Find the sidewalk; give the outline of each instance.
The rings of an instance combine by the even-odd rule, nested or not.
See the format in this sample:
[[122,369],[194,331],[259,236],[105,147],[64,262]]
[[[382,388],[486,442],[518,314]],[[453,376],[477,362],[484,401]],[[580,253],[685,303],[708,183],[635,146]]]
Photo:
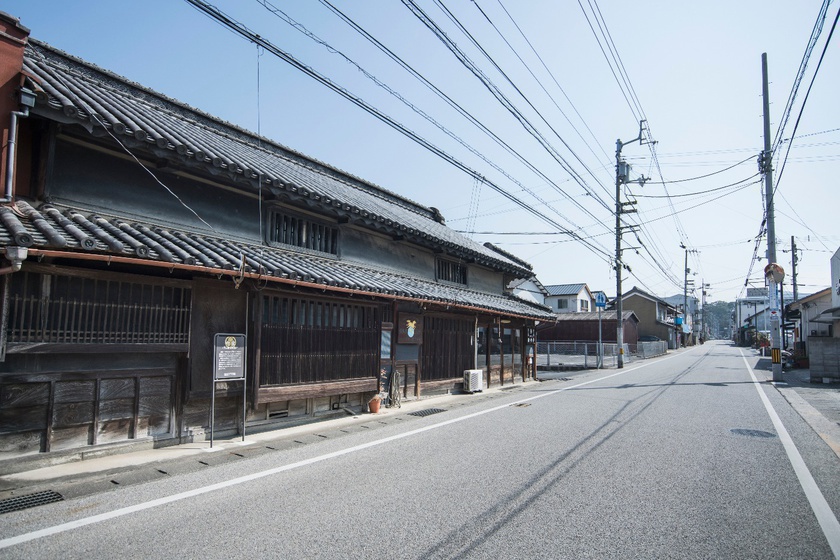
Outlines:
[[33,468],[9,474],[0,475],[0,514],[4,504],[22,496],[26,497],[42,493],[57,493],[66,499],[115,489],[119,487],[201,470],[210,467],[344,436],[356,432],[374,430],[396,422],[408,422],[417,420],[434,413],[474,404],[482,400],[499,398],[535,385],[534,381],[511,385],[495,386],[478,393],[456,393],[432,396],[404,402],[400,408],[381,408],[377,414],[366,412],[297,425],[283,425],[274,429],[246,434],[244,441],[241,436],[215,438],[212,449],[208,440],[156,448],[150,448],[82,459],[46,466],[38,466],[37,461]]
[[[840,384],[823,384],[810,382],[810,371],[806,369],[793,369],[782,371],[783,383],[772,383],[778,391],[835,453],[840,459]],[[756,354],[757,362],[754,369],[757,376],[764,376],[763,381],[770,382],[772,378],[771,367],[771,359],[767,357],[761,357]]]

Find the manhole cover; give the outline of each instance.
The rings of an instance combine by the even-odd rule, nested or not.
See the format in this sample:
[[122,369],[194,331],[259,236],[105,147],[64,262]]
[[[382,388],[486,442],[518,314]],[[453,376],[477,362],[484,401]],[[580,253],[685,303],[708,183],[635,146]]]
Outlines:
[[445,412],[445,409],[433,408],[417,411],[408,414],[414,416],[423,417],[443,412]]
[[752,437],[767,438],[772,438],[777,436],[772,433],[764,431],[751,429],[731,429],[730,431],[734,434]]
[[63,496],[56,492],[51,491],[43,491],[31,494],[0,500],[0,514],[8,513],[64,500]]

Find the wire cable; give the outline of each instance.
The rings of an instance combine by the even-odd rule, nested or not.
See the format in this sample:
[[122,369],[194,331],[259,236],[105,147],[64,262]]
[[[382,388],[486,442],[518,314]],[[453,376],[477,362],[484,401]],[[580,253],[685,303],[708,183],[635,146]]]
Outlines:
[[337,93],[389,126],[462,171],[473,177],[478,178],[512,202],[539,219],[579,240],[603,260],[609,261],[610,253],[604,249],[590,243],[572,231],[522,201],[501,187],[408,128],[388,116],[365,101],[298,60],[272,43],[252,31],[240,22],[234,20],[215,7],[200,0],[184,0],[210,18],[244,38],[262,47],[268,52],[286,62],[296,69]]

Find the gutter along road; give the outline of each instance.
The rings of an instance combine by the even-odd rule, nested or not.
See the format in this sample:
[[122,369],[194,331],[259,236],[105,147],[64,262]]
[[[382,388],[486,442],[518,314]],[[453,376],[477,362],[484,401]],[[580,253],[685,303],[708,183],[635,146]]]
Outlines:
[[[428,415],[366,415],[327,425],[296,441],[261,444],[261,452],[250,454],[247,446],[237,447],[241,460],[2,515],[0,526],[0,558],[167,558],[174,555],[207,559],[253,557],[429,558],[780,557],[834,558],[840,556],[840,459],[771,385],[755,382],[755,357],[725,343],[709,343],[660,358],[626,365],[624,370],[588,371],[573,377],[436,401],[431,406],[444,411]],[[213,464],[214,453],[206,453],[194,459]]]

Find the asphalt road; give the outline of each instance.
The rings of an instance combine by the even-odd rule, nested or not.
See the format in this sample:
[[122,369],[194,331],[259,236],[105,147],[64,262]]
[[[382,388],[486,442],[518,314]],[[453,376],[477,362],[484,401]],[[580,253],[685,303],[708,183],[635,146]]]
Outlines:
[[0,519],[0,558],[204,558],[833,558],[840,553],[840,460],[772,386],[755,383],[742,351],[725,343],[711,343],[662,358],[629,364],[622,370],[600,370],[483,395],[435,414],[367,421],[315,436],[313,444],[274,449],[238,461],[3,515]]

